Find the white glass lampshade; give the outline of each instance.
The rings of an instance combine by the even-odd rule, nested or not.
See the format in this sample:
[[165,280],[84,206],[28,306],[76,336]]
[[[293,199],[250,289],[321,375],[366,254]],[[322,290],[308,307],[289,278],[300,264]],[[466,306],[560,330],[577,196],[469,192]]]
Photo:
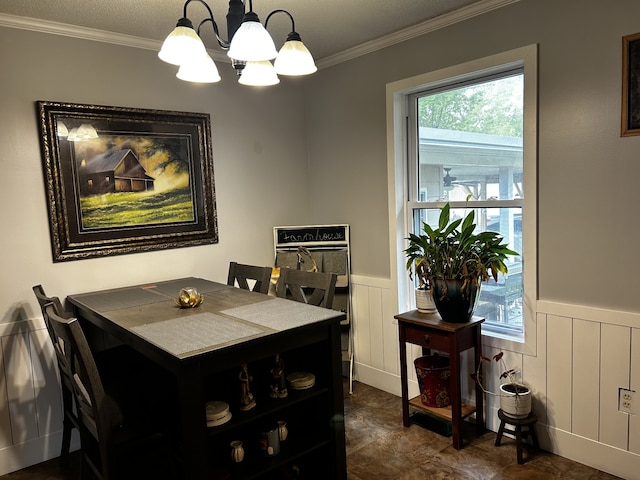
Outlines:
[[65,124],[62,121],[58,120],[57,123],[57,135],[60,137],[67,137],[69,133],[67,128]]
[[98,134],[93,126],[89,124],[81,124],[78,128],[76,134],[76,141],[81,140],[86,140],[98,138]]
[[243,85],[254,86],[266,86],[278,84],[280,80],[278,79],[274,66],[268,61],[248,61],[245,66],[238,82]]
[[270,60],[276,58],[277,52],[273,39],[254,14],[255,20],[246,20],[247,16],[253,12],[249,12],[245,17],[245,19],[232,38],[227,55],[233,59],[245,61],[257,61]]
[[294,40],[288,40],[284,44],[275,60],[274,65],[277,74],[296,76],[303,75],[307,75],[316,72],[317,70],[313,57],[302,41]]
[[180,79],[186,81],[200,83],[214,83],[221,80],[217,67],[211,57],[205,51],[205,55],[201,57],[197,60],[184,63],[181,65],[176,75]]
[[91,124],[81,124],[80,127],[75,127],[71,129],[68,133],[67,138],[68,141],[73,141],[73,142],[86,140],[98,138],[98,134],[95,129]]
[[77,127],[73,127],[68,133],[67,138],[68,141],[76,141],[80,140],[77,135],[78,128]]
[[179,25],[166,37],[157,56],[162,60],[173,65],[180,65],[206,54],[206,49],[202,41],[193,28]]
[[97,132],[94,127],[90,124],[81,124],[79,128],[78,129],[78,136],[80,136],[85,139],[93,139],[98,138],[98,136]]

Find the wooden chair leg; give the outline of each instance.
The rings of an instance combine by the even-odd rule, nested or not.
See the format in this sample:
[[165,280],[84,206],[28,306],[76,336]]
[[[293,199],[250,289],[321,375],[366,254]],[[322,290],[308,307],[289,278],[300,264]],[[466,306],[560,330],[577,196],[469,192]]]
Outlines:
[[93,480],[94,476],[91,467],[88,463],[83,452],[80,468],[80,479],[83,480]]
[[62,391],[63,411],[63,434],[61,448],[61,459],[63,463],[68,462],[70,447],[71,436],[74,425],[70,417],[71,413],[70,413],[73,404],[71,392],[63,386]]
[[66,417],[63,422],[63,432],[61,448],[61,461],[65,464],[69,462],[70,444],[72,431],[74,427],[70,420]]

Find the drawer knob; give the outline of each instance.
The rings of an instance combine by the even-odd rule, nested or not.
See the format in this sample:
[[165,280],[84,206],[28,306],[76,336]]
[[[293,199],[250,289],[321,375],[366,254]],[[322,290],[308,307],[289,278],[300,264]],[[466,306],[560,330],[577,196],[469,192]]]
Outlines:
[[429,343],[429,336],[427,333],[425,336],[424,334],[424,339],[425,343]]

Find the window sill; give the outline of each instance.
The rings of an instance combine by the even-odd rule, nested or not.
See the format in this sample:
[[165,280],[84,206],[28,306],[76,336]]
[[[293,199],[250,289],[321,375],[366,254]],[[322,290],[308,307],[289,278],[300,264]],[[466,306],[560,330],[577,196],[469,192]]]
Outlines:
[[522,354],[536,356],[536,322],[534,313],[530,313],[529,315],[525,315],[525,319],[524,334],[511,334],[485,330],[482,333],[482,344],[488,347],[492,347],[504,351],[508,351]]

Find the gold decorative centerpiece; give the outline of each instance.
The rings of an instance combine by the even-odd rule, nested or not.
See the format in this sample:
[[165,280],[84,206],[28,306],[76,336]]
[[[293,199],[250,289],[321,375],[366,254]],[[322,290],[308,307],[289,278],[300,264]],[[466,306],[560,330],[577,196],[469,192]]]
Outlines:
[[193,308],[198,306],[202,303],[204,299],[203,295],[198,293],[196,289],[191,287],[187,287],[180,290],[178,298],[175,299],[177,305],[183,308]]

